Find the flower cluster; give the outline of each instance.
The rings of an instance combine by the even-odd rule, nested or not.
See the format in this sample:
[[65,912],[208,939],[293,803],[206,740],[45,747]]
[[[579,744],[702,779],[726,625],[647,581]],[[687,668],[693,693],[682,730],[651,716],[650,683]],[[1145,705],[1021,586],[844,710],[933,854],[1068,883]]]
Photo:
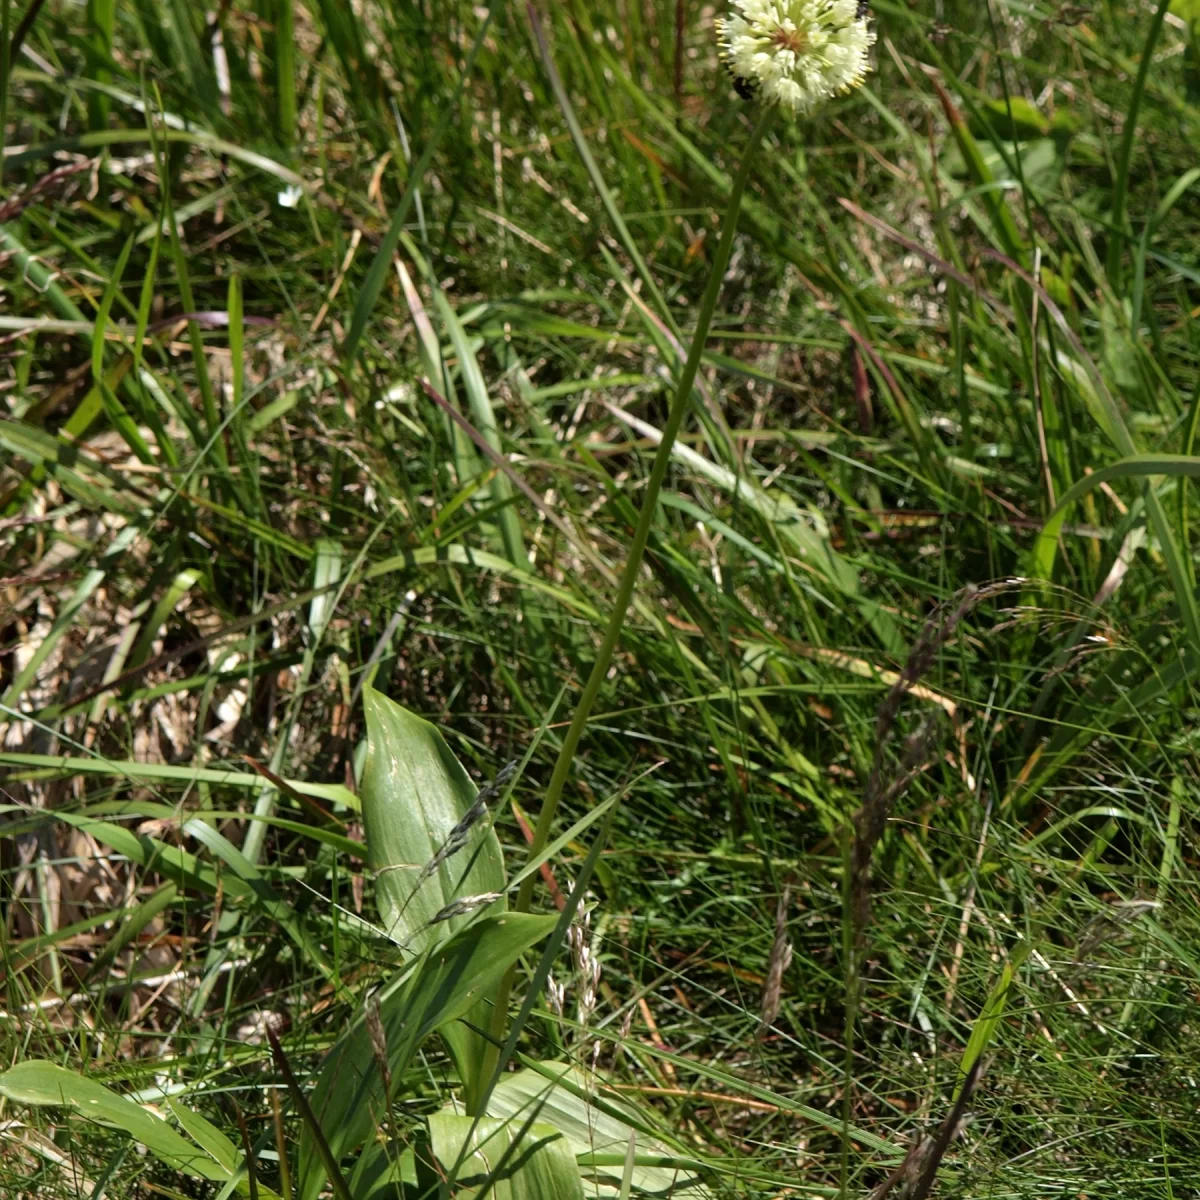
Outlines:
[[798,114],[808,113],[830,97],[848,92],[862,83],[869,68],[868,52],[876,37],[868,22],[865,7],[856,0],[732,0],[735,13],[718,21],[722,58],[741,89],[753,89],[764,103],[778,105]]

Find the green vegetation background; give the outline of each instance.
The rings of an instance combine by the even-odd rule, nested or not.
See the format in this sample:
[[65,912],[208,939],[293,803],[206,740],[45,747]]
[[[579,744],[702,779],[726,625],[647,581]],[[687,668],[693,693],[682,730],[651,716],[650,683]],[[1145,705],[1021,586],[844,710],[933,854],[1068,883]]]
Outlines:
[[[575,1020],[578,954],[555,965],[569,1000],[561,1020],[541,1003],[522,1033],[527,1052],[598,1065],[723,1195],[866,1194],[946,1114],[969,1043],[986,1063],[968,1125],[942,1165],[941,1195],[1175,1198],[1192,1192],[1200,1161],[1195,1114],[1200,932],[1195,873],[1197,604],[1193,475],[1200,380],[1200,98],[1194,6],[877,0],[876,70],[863,90],[772,134],[759,155],[692,409],[661,501],[637,598],[576,764],[558,831],[620,794],[588,899],[600,995],[585,1028]],[[3,1064],[45,1058],[147,1099],[165,1087],[241,1144],[265,1137],[264,1177],[277,1187],[270,1098],[280,1078],[261,1031],[283,1012],[287,1058],[303,1081],[389,966],[360,922],[375,920],[375,883],[354,853],[367,682],[435,723],[478,782],[530,755],[496,822],[511,879],[610,601],[751,114],[716,63],[712,6],[689,0],[568,0],[543,7],[544,47],[517,0],[266,0],[1,3],[4,155],[0,191],[0,712]],[[8,1101],[0,1115],[0,1189],[18,1196],[211,1194],[99,1124]],[[927,622],[970,586],[986,588],[906,697],[879,769],[902,783],[879,848],[856,1041],[846,1049],[845,829],[869,789],[880,706]],[[436,1039],[412,1064],[389,1128],[403,1142],[456,1087]],[[230,859],[197,823],[239,850],[270,890],[227,886]],[[85,817],[114,820],[143,839],[115,849],[89,834]],[[565,845],[550,865],[566,890],[589,839]],[[283,823],[238,819],[268,795]],[[169,871],[149,839],[194,857]],[[858,1131],[842,1177],[844,1107]],[[301,1126],[284,1093],[284,1145]]]

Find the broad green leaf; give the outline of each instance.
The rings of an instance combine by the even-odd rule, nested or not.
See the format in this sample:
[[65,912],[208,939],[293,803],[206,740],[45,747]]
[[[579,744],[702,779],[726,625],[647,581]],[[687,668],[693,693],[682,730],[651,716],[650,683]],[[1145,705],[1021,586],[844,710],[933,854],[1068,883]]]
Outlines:
[[127,664],[130,668],[140,666],[151,654],[154,641],[158,638],[170,616],[201,579],[202,572],[194,568],[189,568],[177,574],[159,599],[130,656]]
[[1135,407],[1144,390],[1139,365],[1141,351],[1130,331],[1131,309],[1127,302],[1120,305],[1104,302],[1099,305],[1100,330],[1102,335],[1101,356],[1105,369],[1105,378],[1111,387]]
[[[1044,193],[1052,191],[1058,183],[1066,163],[1060,142],[1050,136],[1029,141],[996,143],[981,139],[976,145],[984,167],[999,181],[1010,179],[1014,171],[1009,165],[1019,162],[1021,176],[1032,191]],[[947,142],[944,147],[940,160],[940,169],[955,179],[973,179],[976,172],[972,165],[964,156],[957,142]],[[970,189],[968,196],[982,190],[977,186]]]
[[391,1142],[374,1142],[365,1147],[347,1181],[353,1196],[358,1200],[396,1200],[409,1195],[405,1188],[417,1186],[418,1178],[414,1150],[410,1147],[401,1149]]
[[290,389],[281,396],[254,412],[247,420],[247,431],[254,436],[263,432],[293,409],[300,401],[300,391]]
[[[449,368],[439,340],[420,295],[403,262],[396,256],[396,268],[404,296],[418,336],[418,350],[422,370],[435,388],[454,409],[459,409],[454,378]],[[461,485],[466,485],[459,495],[459,503],[476,494],[481,467],[475,447],[465,431],[447,418],[446,428],[453,446],[454,475]],[[414,256],[414,265],[424,267],[428,274],[430,287],[440,291],[440,284],[406,235],[402,234],[401,241],[407,251]]]
[[1033,947],[1031,940],[1019,944],[1010,959],[1004,966],[999,980],[994,986],[973,1026],[967,1046],[960,1060],[955,1097],[978,1060],[988,1047],[1006,1010],[1010,991],[1017,971]]
[[583,1200],[583,1188],[572,1147],[561,1133],[549,1124],[489,1118],[474,1118],[442,1112],[429,1116],[431,1150],[459,1200],[569,1200]]
[[[374,690],[364,690],[368,746],[361,793],[368,863],[376,878],[376,893],[384,926],[391,937],[418,954],[472,918],[470,913],[434,925],[431,919],[458,898],[505,892],[505,876],[500,842],[485,815],[479,819],[463,847],[430,872],[429,866],[474,802],[478,791],[436,728]],[[478,1035],[463,1026],[444,1029],[443,1038],[471,1097],[479,1083],[475,1068],[482,1061],[484,1047]],[[488,1015],[472,1014],[473,1024],[486,1027]],[[506,907],[502,895],[492,910]]]
[[193,1176],[223,1183],[231,1177],[231,1171],[146,1108],[112,1091],[96,1081],[46,1061],[30,1060],[16,1065],[0,1075],[0,1094],[15,1103],[30,1106],[51,1106],[71,1109],[87,1119],[127,1133],[168,1166]]
[[335,539],[323,538],[317,541],[314,574],[314,587],[318,592],[310,603],[309,626],[313,645],[320,644],[333,613],[336,597],[333,589],[340,580],[343,572],[344,547]]
[[[500,842],[486,818],[479,821],[467,844],[430,874],[425,870],[476,799],[477,790],[437,728],[372,689],[364,691],[368,747],[362,783],[361,800],[369,866],[377,878],[376,891],[385,930],[413,952],[421,952],[445,936],[445,926],[430,925],[431,919],[455,899],[505,890],[505,876]],[[470,915],[448,921],[449,929],[461,927]]]
[[938,81],[933,81],[957,146],[967,166],[968,174],[980,191],[984,205],[988,211],[996,241],[1005,254],[1019,262],[1026,256],[1025,240],[1017,225],[1003,193],[995,188],[996,179],[966,121],[946,90]]
[[[499,428],[486,383],[466,331],[440,285],[432,292],[437,308],[458,360],[459,371],[468,402],[472,421],[489,446],[500,455],[503,451]],[[529,572],[531,568],[517,510],[512,506],[513,488],[510,480],[503,472],[497,471],[492,475],[490,486],[506,555],[520,570]]]
[[[523,1122],[533,1119],[557,1129],[564,1136],[577,1158],[589,1164],[588,1194],[617,1195],[621,1183],[631,1135],[635,1140],[633,1182],[635,1192],[697,1198],[708,1194],[685,1159],[665,1143],[645,1133],[638,1115],[617,1099],[597,1096],[594,1080],[574,1066],[560,1063],[543,1063],[544,1074],[528,1068],[502,1077],[493,1092],[488,1105],[489,1116]],[[680,1166],[637,1165],[646,1159],[680,1159]]]
[[[378,996],[378,1018],[383,1031],[393,1095],[400,1084],[421,1041],[464,1014],[484,996],[492,992],[512,962],[554,929],[557,917],[500,912],[479,918],[441,945],[430,949]],[[392,1097],[386,1094],[366,1020],[361,1015],[328,1054],[312,1097],[312,1108],[336,1157],[340,1157],[368,1140],[386,1113]],[[317,1200],[326,1177],[312,1136],[301,1133],[298,1197],[302,1200]]]

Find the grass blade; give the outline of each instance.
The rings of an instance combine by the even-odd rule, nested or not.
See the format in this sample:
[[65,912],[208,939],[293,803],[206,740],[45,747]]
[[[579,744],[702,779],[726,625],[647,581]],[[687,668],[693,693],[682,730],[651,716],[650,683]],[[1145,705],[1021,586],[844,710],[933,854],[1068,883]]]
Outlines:
[[460,97],[474,70],[476,60],[490,26],[497,0],[489,0],[487,11],[470,51],[453,97],[445,103],[437,122],[416,162],[410,168],[404,192],[369,268],[356,301],[349,329],[342,346],[342,354],[348,366],[353,364],[363,335],[390,271],[394,254],[421,182],[445,133],[458,110]]
[[1124,246],[1126,219],[1126,201],[1134,147],[1140,112],[1155,48],[1170,4],[1170,0],[1159,0],[1147,32],[1132,93],[1124,117],[1124,128],[1113,181],[1113,191],[1107,259],[1107,271],[1110,284],[1116,294],[1122,293],[1122,258]]

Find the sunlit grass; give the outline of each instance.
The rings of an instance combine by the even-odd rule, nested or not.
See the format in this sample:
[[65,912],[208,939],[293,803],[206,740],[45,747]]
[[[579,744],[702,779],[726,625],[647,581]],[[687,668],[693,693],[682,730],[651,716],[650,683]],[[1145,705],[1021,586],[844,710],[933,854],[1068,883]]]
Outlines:
[[[555,965],[565,1016],[539,1005],[519,1050],[599,1064],[656,1126],[707,1164],[715,1192],[769,1197],[839,1189],[865,1195],[946,1115],[972,1035],[985,1063],[970,1122],[938,1174],[944,1195],[1175,1197],[1200,1169],[1193,1115],[1198,929],[1194,868],[1196,661],[1191,465],[1198,411],[1195,47],[1184,9],[945,4],[916,8],[879,2],[875,71],[864,88],[799,124],[777,123],[760,152],[685,426],[668,471],[631,609],[568,780],[554,834],[627,787],[588,899],[602,983],[589,1030],[575,1027],[572,959]],[[281,1188],[271,1092],[293,1149],[301,1128],[264,1041],[265,1022],[285,1013],[283,1046],[302,1081],[399,958],[359,923],[376,920],[375,883],[356,852],[366,683],[432,719],[480,782],[534,747],[512,799],[532,831],[576,700],[600,645],[753,115],[720,71],[710,10],[676,4],[613,0],[548,7],[543,51],[520,3],[429,2],[321,3],[66,5],[6,9],[10,38],[32,12],[8,76],[3,193],[0,650],[5,818],[3,1064],[44,1057],[130,1092],[167,1087],[243,1149],[240,1109],[265,1187]],[[844,842],[875,757],[879,706],[936,606],[997,579],[1018,579],[971,611],[904,701],[882,769],[892,779],[913,736],[923,750],[878,846],[855,1042],[845,1054]],[[109,1130],[5,1102],[0,1187],[37,1196],[200,1194]],[[402,1140],[459,1090],[448,1060],[430,1041],[389,1121]],[[790,957],[770,1027],[761,1024],[783,891]],[[192,817],[240,848],[271,892],[241,886],[227,854],[183,826]],[[511,807],[495,814],[510,879],[526,860],[527,835]],[[1073,485],[1143,455],[1073,501],[1055,538],[1037,536]],[[590,838],[555,856],[556,885],[568,892]],[[1008,963],[1018,968],[1000,1020],[979,1025]],[[79,826],[84,814],[139,835],[120,847]],[[465,419],[456,423],[421,387],[424,379]]]

